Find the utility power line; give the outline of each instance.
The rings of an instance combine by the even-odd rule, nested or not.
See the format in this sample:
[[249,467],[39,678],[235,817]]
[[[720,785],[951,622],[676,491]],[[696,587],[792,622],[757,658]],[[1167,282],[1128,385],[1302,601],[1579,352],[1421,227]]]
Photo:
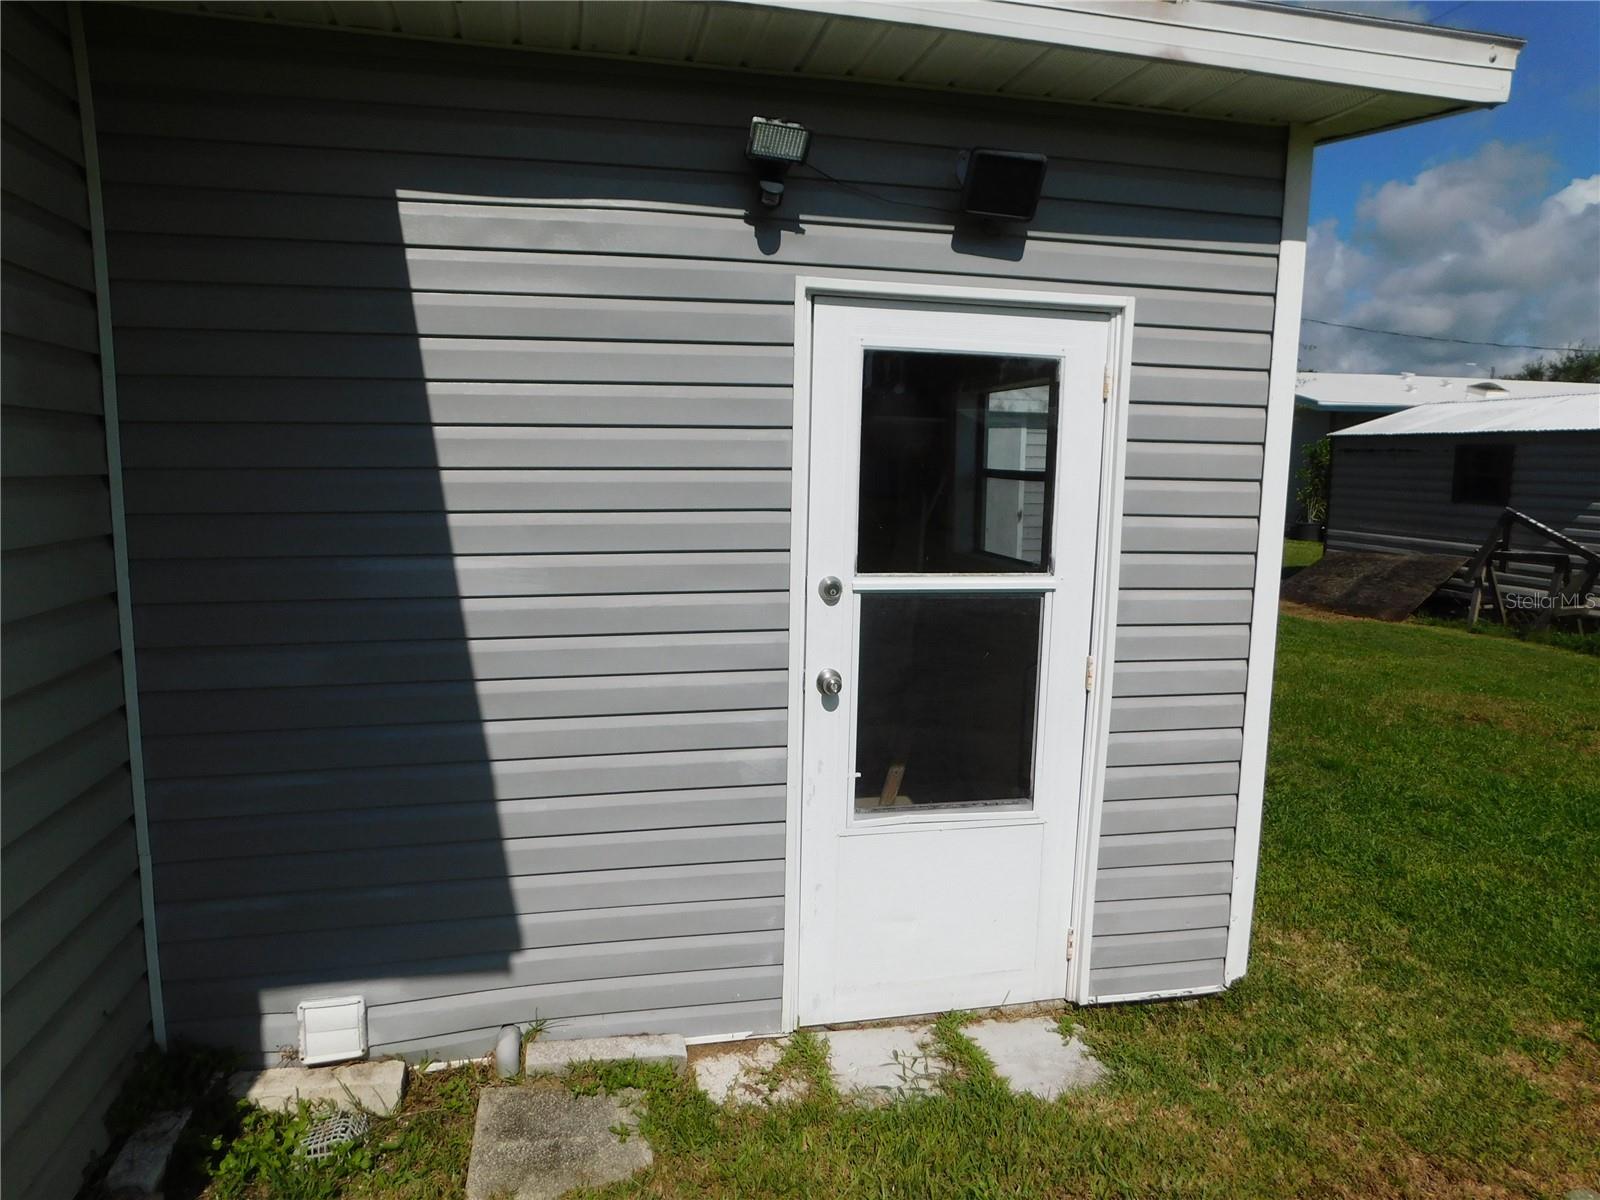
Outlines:
[[1403,332],[1349,324],[1314,318],[1302,317],[1303,322],[1381,335],[1449,343],[1498,348],[1562,352],[1574,348],[1570,346],[1552,346],[1484,341]]

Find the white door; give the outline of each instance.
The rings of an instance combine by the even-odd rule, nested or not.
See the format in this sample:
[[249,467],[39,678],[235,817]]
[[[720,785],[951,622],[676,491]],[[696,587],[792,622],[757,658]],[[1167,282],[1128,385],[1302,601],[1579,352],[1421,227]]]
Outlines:
[[815,302],[811,370],[809,475],[797,1020],[813,1025],[1064,997],[1085,718],[1109,318],[1040,309],[954,307],[903,301],[819,297]]

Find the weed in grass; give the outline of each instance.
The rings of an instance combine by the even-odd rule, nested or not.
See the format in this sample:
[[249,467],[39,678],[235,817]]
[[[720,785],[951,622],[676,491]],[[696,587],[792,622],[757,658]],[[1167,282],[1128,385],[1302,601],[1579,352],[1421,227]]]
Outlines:
[[778,1061],[771,1070],[769,1082],[775,1087],[790,1079],[803,1081],[806,1091],[823,1099],[837,1100],[837,1091],[829,1068],[828,1049],[825,1040],[810,1030],[801,1030],[791,1035]]
[[213,1146],[223,1154],[213,1172],[212,1196],[217,1200],[239,1200],[248,1196],[264,1194],[283,1200],[333,1200],[345,1194],[344,1182],[372,1171],[374,1153],[366,1138],[349,1144],[316,1161],[307,1160],[299,1150],[308,1129],[335,1111],[331,1104],[314,1106],[301,1101],[294,1113],[276,1113],[248,1107],[238,1132],[225,1146],[222,1136],[215,1137]]

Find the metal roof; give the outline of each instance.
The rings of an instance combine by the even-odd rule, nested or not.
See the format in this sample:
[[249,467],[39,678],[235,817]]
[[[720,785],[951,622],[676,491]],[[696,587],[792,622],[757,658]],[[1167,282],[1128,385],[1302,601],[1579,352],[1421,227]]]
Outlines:
[[1552,432],[1600,432],[1600,387],[1579,393],[1523,399],[1441,402],[1420,405],[1332,433],[1332,437]]
[[1442,402],[1466,402],[1482,400],[1529,399],[1583,393],[1600,396],[1600,384],[1494,379],[1483,377],[1451,377],[1423,376],[1410,373],[1382,374],[1301,372],[1296,379],[1296,407],[1313,411],[1382,413]]
[[1134,108],[1250,123],[1307,125],[1320,142],[1502,103],[1508,96],[1521,40],[1296,6],[1235,0],[688,0],[318,0],[150,0],[151,6],[180,12],[365,33],[1030,99]]

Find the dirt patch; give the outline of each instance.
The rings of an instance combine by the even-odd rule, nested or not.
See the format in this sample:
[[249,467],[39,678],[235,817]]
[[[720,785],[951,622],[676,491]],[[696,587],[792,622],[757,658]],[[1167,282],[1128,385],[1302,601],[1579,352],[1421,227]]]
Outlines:
[[1511,1069],[1535,1086],[1547,1091],[1569,1108],[1579,1130],[1592,1144],[1600,1145],[1600,1048],[1586,1036],[1580,1022],[1556,1022],[1536,1030],[1524,1031],[1525,1036],[1552,1044],[1559,1049],[1545,1062],[1523,1052],[1507,1050],[1501,1060]]
[[1410,1200],[1509,1200],[1542,1194],[1542,1188],[1530,1177],[1525,1176],[1514,1184],[1491,1183],[1457,1169],[1452,1165],[1408,1151],[1404,1152],[1379,1152],[1362,1165],[1357,1177],[1330,1188],[1324,1194],[1344,1200],[1371,1200],[1375,1197],[1395,1197]]
[[730,1056],[744,1056],[753,1054],[760,1046],[778,1040],[775,1036],[695,1044],[687,1046],[687,1061],[692,1066],[699,1061]]
[[1279,605],[1280,613],[1299,618],[1334,624],[1365,623],[1373,619],[1335,612],[1290,600],[1282,599]]

